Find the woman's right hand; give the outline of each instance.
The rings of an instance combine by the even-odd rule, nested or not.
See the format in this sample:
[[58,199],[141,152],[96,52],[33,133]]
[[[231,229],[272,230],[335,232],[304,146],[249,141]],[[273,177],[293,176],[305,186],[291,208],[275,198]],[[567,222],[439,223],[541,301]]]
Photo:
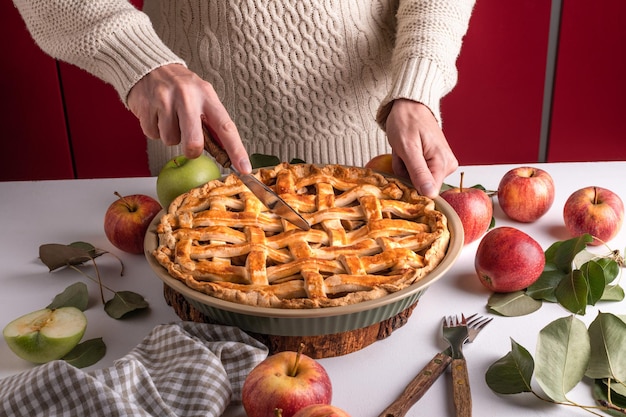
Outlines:
[[212,85],[182,65],[171,64],[157,68],[145,76],[133,86],[128,95],[128,107],[139,120],[141,128],[146,136],[152,139],[159,139],[168,146],[182,144],[183,153],[189,158],[195,158],[201,155],[204,148],[204,143],[201,120],[210,128],[221,142],[235,167],[242,173],[250,173],[251,167],[248,154],[243,145],[236,126],[219,99]]

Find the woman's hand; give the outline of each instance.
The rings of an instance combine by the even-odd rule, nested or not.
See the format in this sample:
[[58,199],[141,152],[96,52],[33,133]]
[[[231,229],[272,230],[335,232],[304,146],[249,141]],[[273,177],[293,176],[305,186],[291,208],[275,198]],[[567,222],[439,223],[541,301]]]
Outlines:
[[397,99],[394,103],[386,122],[386,130],[389,142],[393,151],[393,159],[392,164],[394,172],[398,175],[410,178],[419,193],[432,198],[438,195],[444,179],[458,168],[458,162],[447,141],[437,121],[428,107],[420,103],[404,99]]
[[155,69],[140,80],[130,91],[128,97],[128,107],[139,120],[141,128],[148,138],[159,139],[165,144],[171,146],[181,143],[185,157],[194,158],[200,156],[204,148],[204,143],[201,120],[205,121],[222,143],[236,169],[244,173],[249,173],[251,169],[248,155],[241,141],[237,128],[219,99],[212,85],[180,64],[170,64]]

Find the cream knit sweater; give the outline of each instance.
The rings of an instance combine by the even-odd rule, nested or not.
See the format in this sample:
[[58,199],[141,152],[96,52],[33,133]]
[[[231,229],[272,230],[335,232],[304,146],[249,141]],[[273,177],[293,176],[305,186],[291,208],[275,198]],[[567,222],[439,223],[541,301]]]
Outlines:
[[[455,85],[457,77],[455,64],[468,23],[474,0],[155,0],[144,0],[144,14],[124,0],[14,0],[33,37],[40,47],[53,57],[75,64],[112,85],[125,103],[130,88],[152,69],[170,63],[182,63],[212,83],[238,128],[248,152],[276,155],[283,160],[298,158],[315,163],[336,163],[361,166],[375,155],[390,151],[383,129],[392,101],[397,98],[406,98],[425,103],[441,122],[439,102]],[[155,141],[148,141],[151,169],[155,174],[170,157],[181,152],[178,147],[166,147]]]

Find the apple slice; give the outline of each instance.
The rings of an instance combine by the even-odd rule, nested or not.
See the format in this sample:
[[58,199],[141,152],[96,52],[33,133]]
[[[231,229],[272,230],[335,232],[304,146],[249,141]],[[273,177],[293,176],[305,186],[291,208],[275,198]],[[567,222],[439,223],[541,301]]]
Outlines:
[[10,349],[18,356],[25,360],[35,363],[43,363],[62,358],[78,344],[83,336],[87,325],[86,315],[80,310],[74,307],[62,307],[57,309],[43,309],[32,312],[18,318],[9,323],[3,330],[3,335]]

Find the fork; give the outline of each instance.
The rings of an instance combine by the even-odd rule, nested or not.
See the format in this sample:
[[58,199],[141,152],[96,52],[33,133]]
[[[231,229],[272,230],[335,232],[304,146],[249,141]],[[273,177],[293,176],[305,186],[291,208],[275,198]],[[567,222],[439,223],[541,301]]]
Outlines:
[[467,322],[466,318],[462,315],[460,320],[455,316],[449,316],[443,319],[443,338],[450,344],[452,361],[451,368],[453,387],[453,397],[456,415],[460,417],[468,417],[472,415],[471,394],[467,368],[467,364],[462,352],[462,346],[469,337]]
[[479,332],[488,324],[494,319],[492,318],[488,318],[480,316],[476,314],[472,314],[472,315],[466,318],[466,323],[468,330],[468,338],[466,342],[467,343],[473,342]]
[[[444,351],[437,354],[432,359],[414,378],[405,388],[395,401],[390,404],[378,417],[403,417],[408,411],[425,393],[445,370],[452,361],[451,353],[451,349],[449,348]],[[493,318],[486,318],[473,314],[467,318],[468,337],[465,343],[472,343],[479,333]]]

